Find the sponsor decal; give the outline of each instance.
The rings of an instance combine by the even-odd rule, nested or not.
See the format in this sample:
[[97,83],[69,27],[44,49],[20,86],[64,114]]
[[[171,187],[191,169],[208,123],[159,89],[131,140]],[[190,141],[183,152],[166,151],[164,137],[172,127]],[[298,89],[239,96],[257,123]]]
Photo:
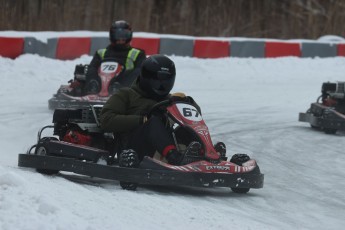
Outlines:
[[208,128],[204,125],[199,125],[201,126],[195,126],[194,129],[198,132],[208,132]]
[[214,166],[206,166],[206,170],[217,170],[230,171],[230,166],[222,166],[216,165]]

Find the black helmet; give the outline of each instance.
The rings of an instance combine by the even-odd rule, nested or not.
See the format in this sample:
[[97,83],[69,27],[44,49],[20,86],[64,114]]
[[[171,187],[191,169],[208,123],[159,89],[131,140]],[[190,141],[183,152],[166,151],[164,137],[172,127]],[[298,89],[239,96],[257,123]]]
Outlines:
[[174,85],[176,73],[175,66],[174,62],[167,57],[166,56],[157,54],[158,55],[153,55],[147,58],[142,64],[141,69],[141,73],[139,79],[139,85],[142,90],[149,94],[150,97],[156,99],[162,99],[167,96],[170,92]]
[[132,37],[132,29],[129,23],[123,20],[119,20],[121,21],[117,21],[113,22],[110,28],[109,33],[109,37],[111,42],[115,44],[117,40],[121,40],[122,39],[126,41],[126,43],[129,43],[131,41]]

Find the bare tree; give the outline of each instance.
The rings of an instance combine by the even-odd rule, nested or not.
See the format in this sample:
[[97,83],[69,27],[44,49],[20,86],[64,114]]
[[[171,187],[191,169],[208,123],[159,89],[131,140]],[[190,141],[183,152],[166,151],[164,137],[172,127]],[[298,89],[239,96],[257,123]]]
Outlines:
[[59,31],[80,30],[107,31],[112,21],[122,19],[129,21],[132,25],[135,31],[151,32],[169,34],[182,34],[196,36],[253,37],[290,39],[291,38],[307,38],[314,39],[326,34],[344,35],[343,26],[345,19],[345,1],[341,0],[29,0],[0,0],[0,30],[43,31]]

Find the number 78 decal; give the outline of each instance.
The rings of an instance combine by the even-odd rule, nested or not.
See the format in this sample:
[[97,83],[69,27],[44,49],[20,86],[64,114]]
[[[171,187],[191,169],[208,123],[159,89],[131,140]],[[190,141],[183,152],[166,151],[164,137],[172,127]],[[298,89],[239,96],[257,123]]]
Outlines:
[[103,64],[102,62],[101,68],[102,72],[106,73],[110,73],[115,72],[118,67],[118,63],[116,62],[104,62]]

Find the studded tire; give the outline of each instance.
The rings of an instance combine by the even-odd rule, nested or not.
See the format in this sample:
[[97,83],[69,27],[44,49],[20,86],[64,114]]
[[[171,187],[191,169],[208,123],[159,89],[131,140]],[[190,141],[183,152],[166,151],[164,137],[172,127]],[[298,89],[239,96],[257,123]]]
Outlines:
[[[139,160],[138,155],[134,150],[130,149],[126,150],[124,150],[120,153],[119,162],[119,166],[122,167],[137,168],[139,165]],[[125,190],[129,190],[133,191],[137,189],[138,184],[136,183],[121,181],[120,182],[120,186]]]
[[[34,154],[37,155],[45,156],[49,154],[49,142],[52,140],[58,140],[57,138],[53,137],[45,137],[41,139],[36,146]],[[58,173],[59,172],[58,170],[42,169],[36,169],[36,171],[42,174],[49,175],[53,175]]]
[[[234,154],[230,160],[230,162],[234,163],[240,166],[242,166],[243,163],[248,161],[251,158],[246,154],[241,154],[237,153],[239,154]],[[231,190],[235,193],[244,194],[248,192],[249,192],[250,188],[231,188]]]
[[324,128],[324,132],[327,134],[335,134],[337,131],[337,129],[328,128]]

